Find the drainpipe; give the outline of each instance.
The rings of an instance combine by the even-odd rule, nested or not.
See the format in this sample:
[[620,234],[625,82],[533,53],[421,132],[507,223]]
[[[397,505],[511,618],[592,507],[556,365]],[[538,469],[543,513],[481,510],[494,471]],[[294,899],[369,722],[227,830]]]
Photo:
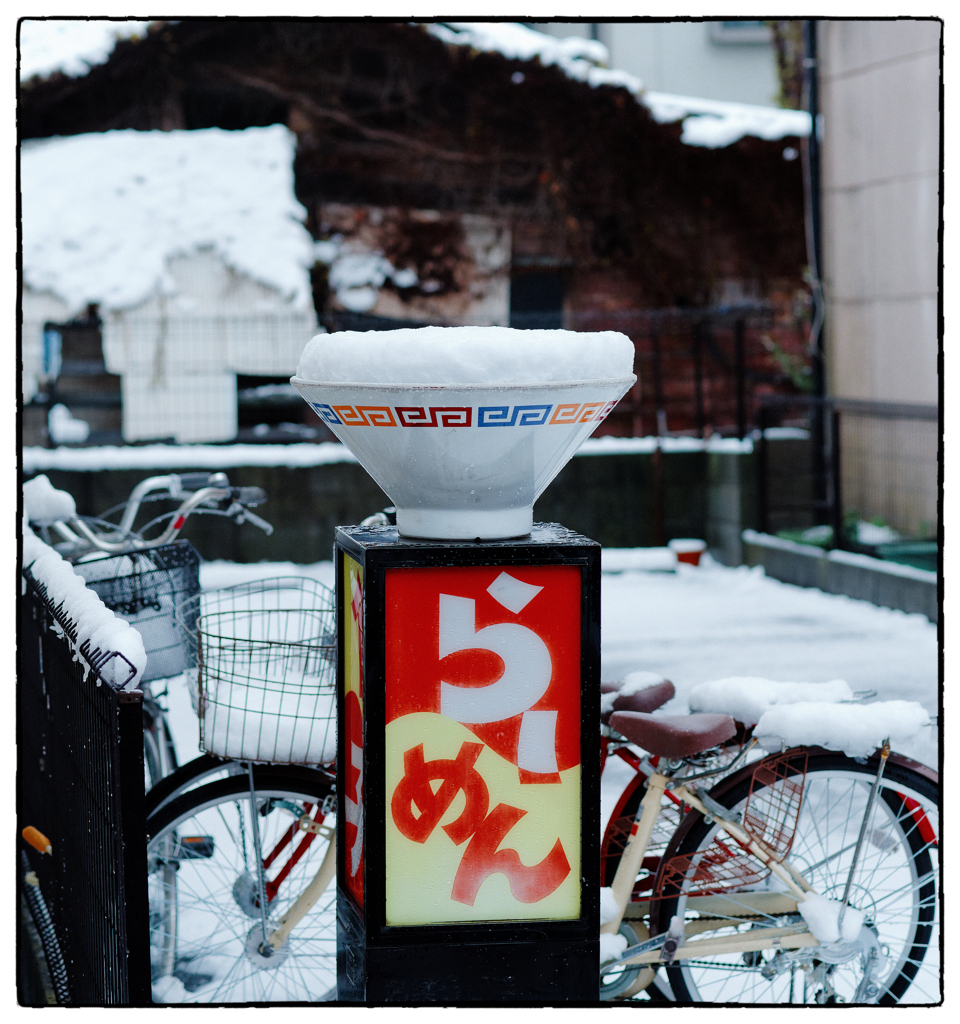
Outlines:
[[811,409],[811,434],[814,516],[817,524],[827,523],[836,517],[836,510],[832,509],[834,494],[828,484],[828,466],[830,461],[826,449],[827,438],[825,428],[826,410],[825,406],[824,325],[825,313],[823,292],[821,150],[821,120],[819,99],[818,48],[817,21],[806,20],[804,26],[805,49],[804,82],[807,109],[811,116],[812,128],[803,150],[807,248],[813,304],[813,313],[809,341],[813,390],[813,401]]

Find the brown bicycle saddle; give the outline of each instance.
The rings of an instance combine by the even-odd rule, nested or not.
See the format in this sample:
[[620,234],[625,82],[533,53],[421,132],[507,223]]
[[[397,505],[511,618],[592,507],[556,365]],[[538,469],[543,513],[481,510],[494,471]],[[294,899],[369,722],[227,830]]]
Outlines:
[[659,716],[627,710],[615,710],[610,717],[610,724],[613,729],[651,754],[671,758],[688,757],[717,745],[733,737],[738,732],[734,720],[730,715],[705,713],[673,716]]
[[[608,725],[612,714],[619,711],[628,711],[644,713],[649,713],[661,707],[675,696],[675,689],[672,683],[666,679],[659,683],[655,683],[636,692],[616,697],[613,702],[611,708],[601,711],[601,721]],[[601,693],[610,693],[615,692],[622,686],[622,682],[601,682]]]

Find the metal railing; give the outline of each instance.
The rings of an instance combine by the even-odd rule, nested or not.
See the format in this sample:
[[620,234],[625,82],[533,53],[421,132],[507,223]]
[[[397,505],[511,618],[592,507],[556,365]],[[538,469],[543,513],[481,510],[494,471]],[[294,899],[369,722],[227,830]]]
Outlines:
[[25,588],[19,604],[17,712],[18,756],[17,787],[18,831],[31,824],[51,840],[51,855],[30,855],[67,970],[71,1006],[150,1005],[150,964],[146,862],[142,691],[117,689],[98,675],[97,668],[118,654],[80,649],[93,669],[75,656],[76,627],[39,582],[24,569]]
[[933,568],[940,531],[939,484],[940,423],[938,406],[835,398],[765,396],[760,402],[756,416],[758,524],[761,531],[817,543],[825,547],[857,551]]

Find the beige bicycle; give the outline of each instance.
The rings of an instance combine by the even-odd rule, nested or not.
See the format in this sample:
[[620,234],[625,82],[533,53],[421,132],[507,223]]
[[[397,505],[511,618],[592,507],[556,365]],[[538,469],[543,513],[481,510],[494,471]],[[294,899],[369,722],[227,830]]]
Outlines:
[[[665,718],[648,713],[674,695],[670,684],[646,694],[646,710],[608,710],[604,734],[604,756],[620,754],[636,773],[607,828],[603,848],[601,1000],[626,999],[669,991],[676,1002],[751,1004],[934,1003],[940,1002],[938,773],[893,752],[885,741],[872,756],[856,758],[818,747],[796,747],[762,757],[745,728],[728,715],[707,713]],[[643,706],[637,694],[620,706]]]

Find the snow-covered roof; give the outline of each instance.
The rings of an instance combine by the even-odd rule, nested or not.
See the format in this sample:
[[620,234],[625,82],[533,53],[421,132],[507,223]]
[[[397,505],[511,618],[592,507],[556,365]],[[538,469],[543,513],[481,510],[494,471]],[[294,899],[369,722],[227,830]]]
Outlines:
[[[651,110],[653,117],[661,124],[683,120],[683,143],[712,148],[724,147],[747,135],[769,140],[809,135],[811,119],[806,112],[645,91],[642,80],[627,72],[606,67],[610,53],[600,41],[571,37],[560,39],[513,22],[446,22],[424,24],[425,31],[448,44],[469,47],[477,51],[502,53],[507,58],[557,66],[568,76],[596,87],[606,85],[625,89]],[[150,22],[96,19],[30,19],[21,23],[20,45],[21,79],[59,71],[72,76],[84,75],[89,67],[106,61],[118,39],[143,34]]]
[[157,291],[172,291],[165,263],[170,256],[212,247],[230,267],[276,289],[298,309],[310,306],[309,268],[314,262],[312,241],[302,222],[306,212],[294,196],[293,168],[295,137],[286,127],[280,125],[233,131],[214,129],[168,132],[123,130],[27,142],[21,148],[23,281],[30,289],[53,292],[74,309],[95,301],[108,310],[134,307]]
[[104,63],[110,56],[118,39],[123,39],[144,34],[150,21],[91,19],[46,19],[30,18],[21,22],[19,44],[20,64],[19,73],[22,81],[35,75],[44,76],[59,72],[71,77],[83,76],[93,66]]
[[787,137],[804,137],[810,134],[811,120],[808,112],[649,92],[645,92],[640,100],[649,108],[654,119],[663,124],[683,120],[681,141],[687,144],[711,148],[719,148],[732,144],[747,135],[771,141]]
[[645,90],[642,80],[626,72],[602,67],[609,59],[607,48],[598,41],[571,37],[560,39],[515,23],[445,22],[425,26],[427,32],[448,44],[468,47],[481,52],[498,52],[510,59],[536,61],[545,66],[555,65],[570,77],[597,87],[606,85],[624,88],[649,109],[655,120],[661,123],[683,121],[682,143],[712,148],[727,146],[747,135],[769,140],[808,136],[812,120],[807,112],[650,92]]

